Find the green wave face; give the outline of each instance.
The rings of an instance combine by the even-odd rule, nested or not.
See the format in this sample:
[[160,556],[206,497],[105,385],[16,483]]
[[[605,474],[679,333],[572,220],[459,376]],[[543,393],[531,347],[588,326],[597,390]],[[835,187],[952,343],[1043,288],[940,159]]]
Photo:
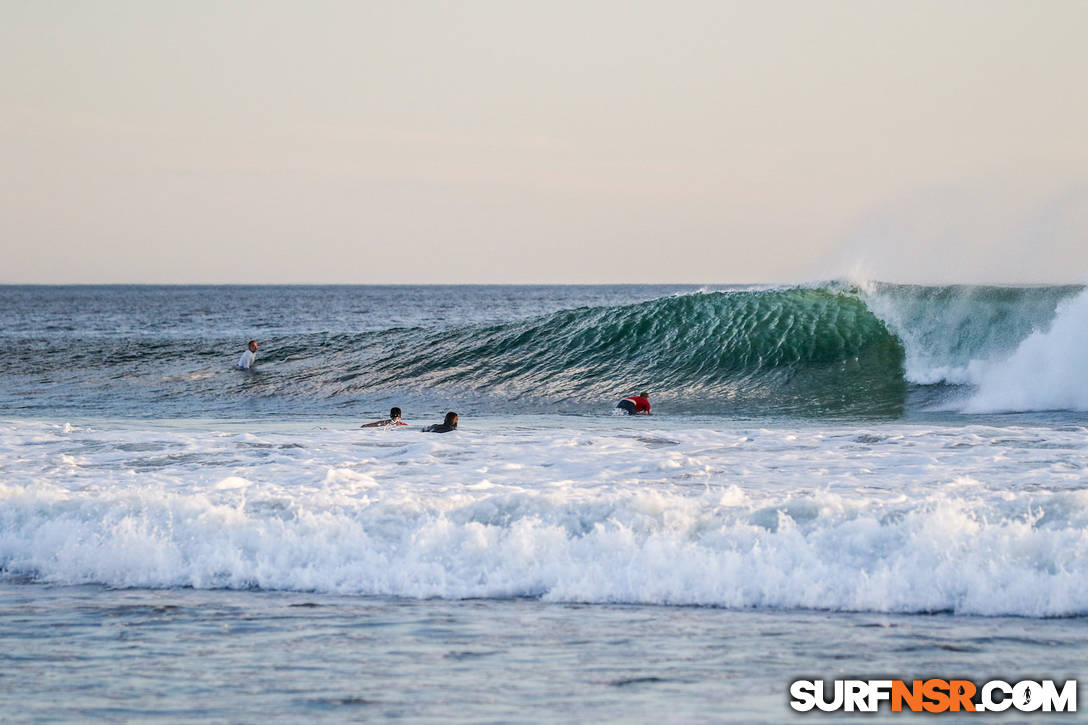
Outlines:
[[[17,339],[0,352],[0,376],[11,383],[7,404],[12,407],[46,401],[50,409],[136,411],[151,415],[196,409],[211,414],[235,414],[237,410],[320,414],[404,406],[419,411],[461,410],[470,413],[546,413],[603,414],[624,396],[648,389],[656,413],[685,415],[894,417],[933,406],[952,410],[1036,333],[1045,335],[1064,306],[1083,293],[1084,287],[930,287],[878,284],[858,286],[834,283],[816,287],[735,290],[677,295],[628,305],[584,307],[500,323],[262,336],[258,369],[254,375],[235,375],[222,353],[238,344],[235,338],[193,335],[155,337],[94,334],[77,338],[42,336]],[[1045,367],[1024,374],[1041,388],[1054,387]],[[1062,344],[1079,345],[1075,335]]]
[[601,405],[646,388],[655,405],[686,413],[764,413],[895,415],[901,412],[906,391],[903,369],[904,352],[898,341],[857,295],[831,289],[788,289],[683,295],[627,306],[568,310],[535,320],[425,335],[404,330],[388,342],[395,349],[371,362],[370,370],[358,370],[357,390],[398,389],[470,397],[516,402],[519,410],[574,411]]

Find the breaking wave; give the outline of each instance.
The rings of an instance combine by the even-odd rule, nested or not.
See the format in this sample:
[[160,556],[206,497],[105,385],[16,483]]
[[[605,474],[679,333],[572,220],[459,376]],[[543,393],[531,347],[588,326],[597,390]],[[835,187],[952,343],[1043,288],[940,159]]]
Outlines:
[[1077,374],[1088,358],[1088,302],[1082,287],[937,287],[833,283],[803,287],[714,291],[669,296],[633,304],[566,309],[532,318],[478,324],[279,334],[263,338],[258,373],[247,376],[231,370],[222,350],[237,348],[237,340],[221,337],[169,336],[150,342],[144,337],[99,335],[83,339],[24,336],[12,340],[0,357],[0,375],[13,382],[11,401],[14,408],[64,409],[192,415],[194,408],[213,416],[262,411],[321,414],[340,409],[400,404],[441,407],[454,404],[476,412],[591,413],[636,390],[649,389],[657,409],[684,414],[767,414],[897,416],[914,405],[941,406],[964,411],[1088,409],[1088,389]]

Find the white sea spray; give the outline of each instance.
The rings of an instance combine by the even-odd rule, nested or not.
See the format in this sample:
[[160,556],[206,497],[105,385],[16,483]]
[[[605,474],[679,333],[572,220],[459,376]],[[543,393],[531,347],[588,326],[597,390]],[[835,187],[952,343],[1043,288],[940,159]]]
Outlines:
[[999,411],[1064,410],[1087,411],[1088,405],[1088,291],[1060,305],[1053,323],[1045,330],[1037,330],[1021,342],[1014,353],[1006,359],[985,367],[977,376],[978,389],[964,407],[965,412],[973,413]]

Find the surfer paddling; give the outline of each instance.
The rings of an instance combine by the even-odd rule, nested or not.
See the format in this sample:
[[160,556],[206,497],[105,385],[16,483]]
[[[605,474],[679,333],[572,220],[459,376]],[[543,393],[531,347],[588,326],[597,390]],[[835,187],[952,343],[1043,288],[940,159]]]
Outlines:
[[628,415],[651,415],[651,408],[648,392],[643,392],[638,395],[629,396],[623,399],[617,404],[616,408],[623,411]]
[[247,345],[247,349],[242,354],[235,367],[241,370],[249,370],[254,364],[258,348],[258,344],[256,340],[250,340]]
[[457,413],[451,411],[446,413],[443,423],[439,424],[434,424],[421,429],[421,432],[444,433],[456,431],[458,423],[458,417]]
[[360,428],[364,428],[390,426],[406,426],[407,424],[401,420],[402,412],[399,407],[392,407],[388,419],[373,422],[361,425]]

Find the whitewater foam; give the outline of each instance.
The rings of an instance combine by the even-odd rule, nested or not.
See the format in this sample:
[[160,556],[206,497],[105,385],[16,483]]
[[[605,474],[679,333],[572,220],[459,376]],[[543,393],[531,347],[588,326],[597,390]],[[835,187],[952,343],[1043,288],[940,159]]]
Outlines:
[[976,377],[978,389],[963,408],[965,412],[1056,410],[1088,411],[1088,294],[1088,290],[1075,298],[1061,303],[1049,329],[1035,331],[1023,341],[1008,359],[985,365]]
[[1057,305],[1080,290],[1073,287],[1036,288],[1028,287],[924,287],[868,283],[859,286],[859,292],[868,307],[900,340],[904,349],[904,372],[908,381],[921,385],[947,384],[956,385],[976,385],[992,365],[1009,357],[1027,336],[1052,322]]
[[[409,597],[538,597],[547,601],[598,602],[1050,616],[1088,613],[1088,501],[1079,472],[1088,462],[1082,431],[992,428],[947,429],[892,425],[867,428],[709,430],[636,426],[617,429],[611,418],[579,429],[494,419],[440,440],[410,431],[269,430],[225,435],[221,431],[47,426],[13,422],[0,427],[0,467],[11,472],[19,459],[26,472],[8,476],[0,487],[0,569],[5,575],[63,584],[98,582],[117,587],[253,588]],[[163,461],[163,452],[181,449],[190,455]],[[28,468],[26,445],[36,454]]]

